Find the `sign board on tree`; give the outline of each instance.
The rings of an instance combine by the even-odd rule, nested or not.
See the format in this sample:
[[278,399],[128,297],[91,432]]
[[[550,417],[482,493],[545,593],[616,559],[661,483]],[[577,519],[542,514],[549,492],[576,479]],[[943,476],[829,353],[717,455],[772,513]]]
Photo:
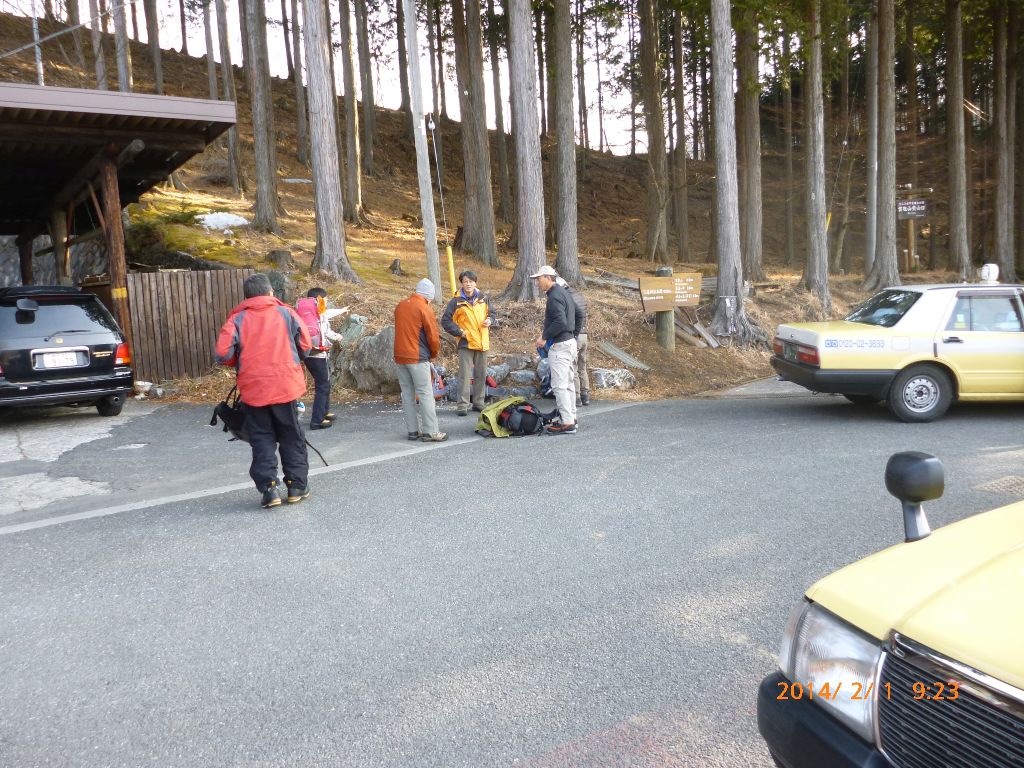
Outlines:
[[667,277],[641,277],[639,283],[642,305],[645,312],[673,311],[676,306],[695,306],[699,304],[702,277],[700,273],[682,273]]
[[700,302],[700,296],[702,280],[702,273],[681,273],[673,276],[675,283],[675,306],[698,306]]
[[675,306],[676,291],[675,286],[675,277],[645,277],[638,279],[643,310],[647,312],[672,311]]
[[927,201],[923,199],[897,199],[897,211],[898,219],[901,220],[924,218],[928,217],[928,210]]

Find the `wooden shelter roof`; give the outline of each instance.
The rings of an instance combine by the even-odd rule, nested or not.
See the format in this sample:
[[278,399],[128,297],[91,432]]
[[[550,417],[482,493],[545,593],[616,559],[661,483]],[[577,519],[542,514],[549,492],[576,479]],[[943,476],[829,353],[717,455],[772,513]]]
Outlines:
[[229,102],[120,92],[0,83],[0,235],[31,237],[43,231],[51,210],[76,209],[88,202],[102,157],[111,155],[118,159],[118,185],[122,206],[135,201],[236,123],[235,103]]

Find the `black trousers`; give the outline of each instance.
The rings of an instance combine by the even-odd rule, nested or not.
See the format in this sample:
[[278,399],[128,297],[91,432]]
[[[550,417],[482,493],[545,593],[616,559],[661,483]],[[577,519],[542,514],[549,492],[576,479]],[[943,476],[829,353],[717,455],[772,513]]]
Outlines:
[[285,403],[257,407],[243,404],[246,417],[245,426],[249,433],[252,456],[250,475],[259,491],[264,491],[273,480],[278,480],[278,451],[285,480],[304,486],[308,483],[308,458],[304,434],[300,425],[294,401]]
[[327,358],[311,357],[306,357],[303,362],[314,380],[315,390],[314,400],[311,415],[311,424],[320,424],[329,410],[330,383],[328,363]]

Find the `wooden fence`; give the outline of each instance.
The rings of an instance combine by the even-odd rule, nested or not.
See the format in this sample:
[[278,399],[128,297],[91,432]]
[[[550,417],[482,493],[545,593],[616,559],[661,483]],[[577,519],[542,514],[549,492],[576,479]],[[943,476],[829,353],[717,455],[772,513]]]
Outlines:
[[132,272],[126,277],[133,335],[133,366],[136,379],[154,383],[175,378],[201,376],[215,365],[215,346],[218,333],[230,310],[243,300],[242,282],[255,271],[251,268],[203,271]]

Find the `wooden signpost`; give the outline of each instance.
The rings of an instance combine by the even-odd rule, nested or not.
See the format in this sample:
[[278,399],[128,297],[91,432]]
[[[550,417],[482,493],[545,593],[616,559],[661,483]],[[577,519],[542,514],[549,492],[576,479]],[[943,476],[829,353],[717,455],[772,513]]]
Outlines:
[[641,277],[639,281],[640,293],[643,310],[647,312],[672,311],[675,306],[675,277]]
[[702,277],[701,273],[682,273],[671,276],[642,277],[638,280],[642,305],[645,312],[671,311],[678,306],[699,306]]
[[674,309],[680,306],[695,306],[699,304],[702,277],[700,273],[681,273],[673,276],[670,267],[660,267],[658,277],[640,277],[639,286],[643,311],[656,313],[656,334],[659,345],[670,350],[674,349],[675,338],[674,327]]
[[915,231],[915,220],[928,217],[928,201],[921,198],[903,198],[896,201],[898,220],[907,222],[908,246],[906,253],[905,271],[910,271],[914,268],[916,254]]

